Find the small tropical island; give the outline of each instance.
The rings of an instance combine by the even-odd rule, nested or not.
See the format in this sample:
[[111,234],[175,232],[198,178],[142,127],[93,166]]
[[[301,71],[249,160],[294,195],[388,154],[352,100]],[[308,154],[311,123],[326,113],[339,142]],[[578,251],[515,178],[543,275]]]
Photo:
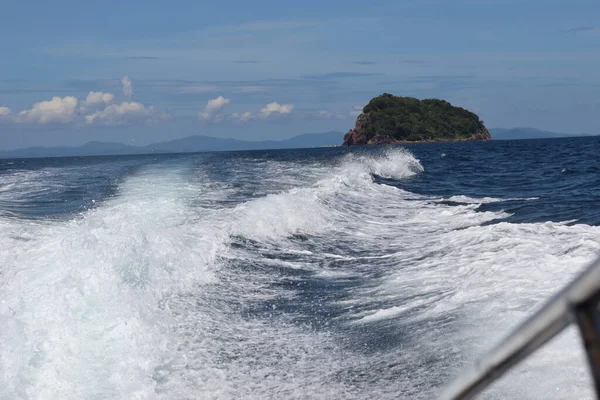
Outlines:
[[385,93],[370,100],[356,120],[355,128],[350,130],[344,137],[343,145],[398,144],[433,142],[470,141],[484,141],[491,140],[491,136],[484,124],[476,114],[460,107],[452,106],[448,101],[437,99],[429,99],[421,100],[409,97],[400,97]]

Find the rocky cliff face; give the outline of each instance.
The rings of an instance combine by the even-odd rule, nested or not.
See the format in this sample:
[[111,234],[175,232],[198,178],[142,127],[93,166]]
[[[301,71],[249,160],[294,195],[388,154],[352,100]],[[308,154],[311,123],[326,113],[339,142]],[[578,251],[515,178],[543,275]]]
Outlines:
[[369,124],[368,118],[366,114],[360,114],[357,119],[355,124],[355,128],[350,130],[346,134],[343,139],[343,145],[353,145],[368,144],[368,136],[366,132],[368,132],[367,128]]
[[400,142],[389,136],[372,134],[373,129],[371,119],[369,115],[364,113],[359,115],[356,121],[354,129],[349,130],[344,137],[343,145],[349,146],[350,145],[382,144],[392,144]]

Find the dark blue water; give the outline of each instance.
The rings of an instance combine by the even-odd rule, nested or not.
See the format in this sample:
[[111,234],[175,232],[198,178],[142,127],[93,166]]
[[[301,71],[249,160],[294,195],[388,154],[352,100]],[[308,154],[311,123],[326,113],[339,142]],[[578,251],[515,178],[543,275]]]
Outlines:
[[[376,147],[336,148],[135,156],[0,160],[0,360],[0,398],[190,398],[216,399],[251,398],[430,398],[485,349],[565,283],[598,253],[600,237],[598,138],[586,138]],[[570,333],[486,394],[483,398],[591,398],[579,344]]]
[[[515,222],[576,221],[596,225],[600,223],[600,213],[596,207],[600,200],[600,164],[597,153],[600,148],[600,137],[583,137],[535,140],[499,141],[480,143],[446,143],[402,146],[411,151],[426,167],[424,172],[410,179],[398,180],[375,177],[378,183],[392,185],[420,194],[435,197],[469,196],[503,198],[505,202],[482,205],[482,210],[504,210],[513,214],[508,220]],[[335,148],[209,153],[193,155],[154,155],[13,159],[0,160],[0,176],[5,179],[3,187],[5,191],[12,176],[29,172],[44,171],[49,174],[32,185],[43,184],[39,191],[29,191],[6,200],[0,200],[0,209],[31,217],[46,217],[68,215],[94,206],[92,200],[101,200],[115,195],[119,182],[145,165],[175,161],[190,162],[208,170],[213,179],[227,181],[235,180],[238,185],[247,185],[248,191],[241,197],[250,196],[262,185],[251,176],[240,180],[239,171],[232,172],[230,164],[245,160],[287,162],[299,165],[315,163],[336,164],[343,153],[376,154],[386,147],[376,148]],[[20,179],[21,184],[28,182]]]
[[596,154],[600,146],[600,137],[571,138],[456,144],[442,144],[430,146],[422,151],[416,145],[409,149],[430,168],[405,184],[406,189],[429,195],[440,196],[464,195],[476,197],[523,198],[538,198],[534,201],[508,201],[501,204],[483,205],[482,210],[504,210],[513,214],[509,221],[516,222],[531,222],[576,220],[585,223],[597,225],[600,221],[597,207],[600,199],[600,162]]

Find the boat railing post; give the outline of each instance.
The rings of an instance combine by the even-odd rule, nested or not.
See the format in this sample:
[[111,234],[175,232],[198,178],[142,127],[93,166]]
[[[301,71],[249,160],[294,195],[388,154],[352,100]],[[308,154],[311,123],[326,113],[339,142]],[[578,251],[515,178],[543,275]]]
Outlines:
[[596,398],[600,400],[600,258],[583,271],[568,285],[549,299],[540,309],[522,323],[495,347],[485,354],[475,364],[448,387],[441,395],[442,400],[462,400],[471,399],[486,388],[511,368],[539,349],[572,323],[577,323],[587,357],[595,387]]
[[591,374],[594,382],[595,387],[596,397],[600,399],[600,312],[599,308],[600,304],[600,295],[597,294],[587,301],[576,306],[574,312],[589,365]]

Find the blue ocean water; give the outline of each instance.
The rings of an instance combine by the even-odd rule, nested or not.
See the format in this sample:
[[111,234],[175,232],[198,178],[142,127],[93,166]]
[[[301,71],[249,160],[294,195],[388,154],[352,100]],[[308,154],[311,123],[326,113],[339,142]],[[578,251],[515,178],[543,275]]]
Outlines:
[[[128,398],[209,399],[432,398],[465,367],[594,258],[600,248],[600,164],[597,159],[600,137],[564,139],[160,155],[0,160],[0,399],[89,399]],[[570,331],[491,389],[482,398],[593,398],[578,338]]]

